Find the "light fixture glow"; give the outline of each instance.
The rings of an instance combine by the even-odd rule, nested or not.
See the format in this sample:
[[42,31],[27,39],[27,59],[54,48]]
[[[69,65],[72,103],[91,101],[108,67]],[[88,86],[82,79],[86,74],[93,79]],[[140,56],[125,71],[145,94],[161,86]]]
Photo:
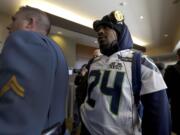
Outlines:
[[65,48],[66,43],[64,42],[66,42],[64,38],[60,36],[56,35],[51,35],[50,38],[58,44],[62,49]]
[[57,34],[61,35],[63,33],[60,31],[58,31]]
[[88,17],[83,17],[62,7],[56,5],[51,2],[48,2],[44,0],[24,0],[21,2],[21,6],[25,6],[26,5],[36,8],[40,9],[48,13],[61,17],[66,19],[83,25],[88,27],[92,28],[93,21],[87,18]]
[[174,52],[176,52],[178,48],[179,50],[180,46],[180,40],[179,40],[176,45],[173,51]]
[[148,43],[137,38],[133,36],[132,35],[132,39],[134,43],[141,46],[145,46],[149,44]]

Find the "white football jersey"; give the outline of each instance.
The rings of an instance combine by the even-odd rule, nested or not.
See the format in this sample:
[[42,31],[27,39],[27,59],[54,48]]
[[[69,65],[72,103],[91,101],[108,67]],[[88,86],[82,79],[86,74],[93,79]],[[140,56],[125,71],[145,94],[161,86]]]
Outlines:
[[[133,92],[132,87],[132,68],[131,70],[133,53],[131,50],[127,49],[127,50],[120,51],[114,54],[109,57],[105,56],[101,56],[96,59],[91,66],[89,73],[88,84],[88,93],[86,99],[84,103],[81,107],[81,113],[82,119],[85,125],[89,131],[92,135],[141,135],[141,121],[138,115],[136,106],[134,100]],[[147,58],[143,57],[142,59],[144,64],[141,64],[141,77],[142,85],[140,93],[142,95],[158,91],[166,88],[164,81],[160,73],[154,63],[153,63]]]

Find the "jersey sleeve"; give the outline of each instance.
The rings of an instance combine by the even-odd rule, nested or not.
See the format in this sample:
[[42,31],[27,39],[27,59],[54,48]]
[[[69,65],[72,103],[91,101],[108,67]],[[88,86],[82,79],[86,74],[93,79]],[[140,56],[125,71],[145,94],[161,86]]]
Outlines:
[[166,88],[167,88],[162,76],[158,69],[153,62],[151,62],[148,58],[144,58],[143,60],[142,67],[142,80],[141,99],[144,108],[143,112],[142,123],[142,134],[149,135],[170,135],[171,131],[171,123],[170,110],[167,96],[166,92]]
[[167,87],[163,79],[162,75],[156,66],[151,60],[146,57],[143,57],[142,60],[141,73],[142,77],[141,75],[142,85],[140,95],[143,95],[155,92],[166,89]]
[[42,131],[45,121],[49,104],[51,92],[52,82],[53,63],[54,65],[52,58],[53,56],[44,42],[39,36],[35,34],[22,31],[18,31],[11,34],[5,43],[2,53],[0,57],[0,134],[3,135],[13,134],[20,135],[38,135]]

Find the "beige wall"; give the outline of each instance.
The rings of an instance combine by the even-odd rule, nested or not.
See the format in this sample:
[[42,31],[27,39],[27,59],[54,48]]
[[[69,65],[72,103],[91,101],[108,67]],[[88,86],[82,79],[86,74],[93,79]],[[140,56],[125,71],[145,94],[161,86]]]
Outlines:
[[83,64],[87,64],[90,59],[92,58],[93,54],[93,53],[96,48],[87,46],[81,44],[77,44],[76,47],[76,56],[77,54],[75,68],[80,69]]
[[172,46],[168,45],[170,46],[167,45],[165,46],[160,46],[154,47],[156,46],[152,47],[150,47],[148,48],[147,46],[146,50],[147,50],[145,54],[149,56],[158,56],[168,54],[166,53],[170,51],[168,50],[173,50]]
[[86,46],[81,44],[77,44],[76,47],[77,58],[85,58],[89,60],[91,57],[92,59],[93,53],[96,48],[88,46]]
[[76,42],[72,39],[65,37],[61,35],[52,35],[50,36],[59,46],[60,44],[60,46],[62,49],[68,63],[69,68],[70,67],[74,67],[75,66],[76,58]]
[[1,50],[3,45],[6,38],[8,34],[8,32],[6,28],[8,24],[9,24],[11,20],[10,21],[10,16],[5,15],[1,13],[0,14],[0,52]]

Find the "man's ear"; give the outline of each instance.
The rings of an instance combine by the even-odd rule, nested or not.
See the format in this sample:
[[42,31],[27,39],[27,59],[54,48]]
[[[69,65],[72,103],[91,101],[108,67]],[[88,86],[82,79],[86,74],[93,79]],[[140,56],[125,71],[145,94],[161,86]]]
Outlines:
[[34,30],[36,26],[36,19],[32,17],[28,19],[27,23],[26,28],[30,30]]

